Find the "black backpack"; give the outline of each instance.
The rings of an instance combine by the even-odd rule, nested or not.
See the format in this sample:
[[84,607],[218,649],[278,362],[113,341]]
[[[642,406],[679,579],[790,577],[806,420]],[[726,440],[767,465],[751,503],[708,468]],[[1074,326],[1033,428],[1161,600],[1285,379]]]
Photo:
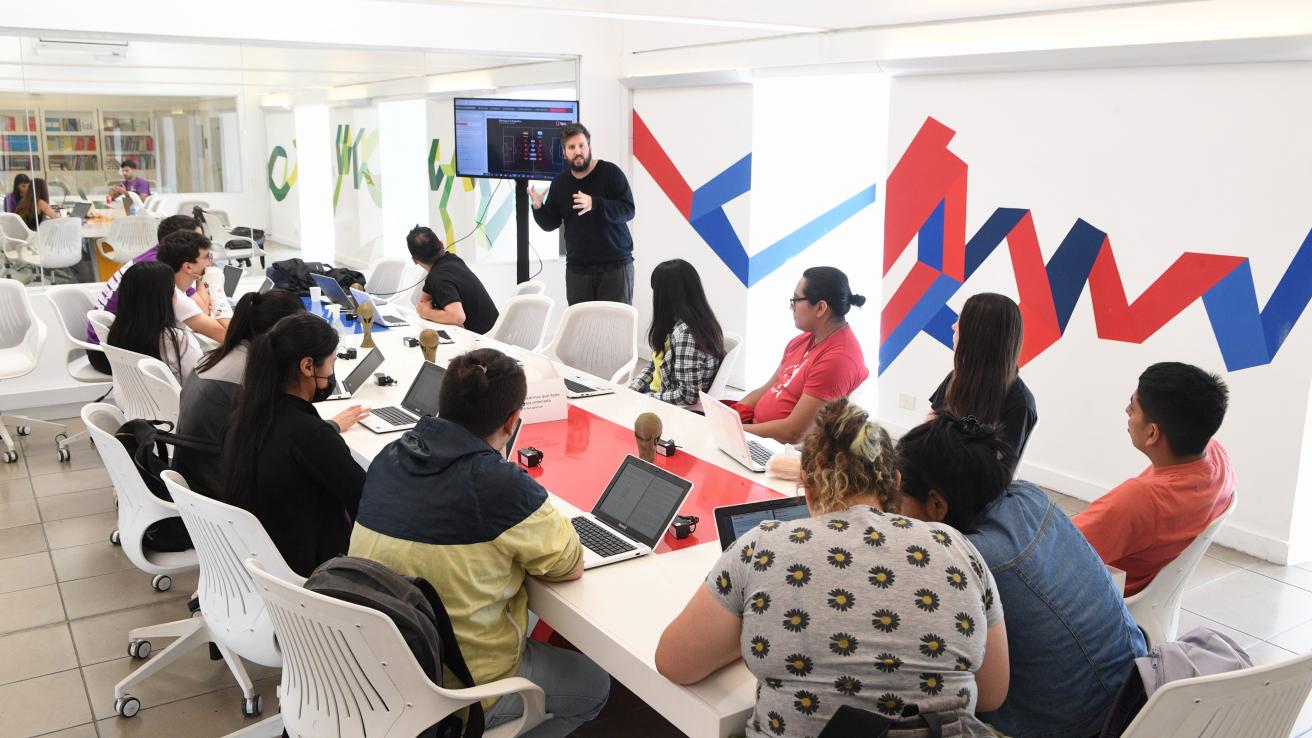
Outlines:
[[[322,563],[305,582],[306,589],[381,612],[394,622],[426,675],[437,685],[443,686],[443,663],[468,688],[475,684],[462,655],[448,615],[435,589],[425,579],[400,575],[380,563],[359,557],[339,556]],[[448,716],[421,734],[418,738],[481,738],[484,728],[484,716],[481,702],[475,702],[468,707],[468,723],[467,727],[457,713]]]
[[[166,421],[134,419],[128,421],[116,431],[115,437],[125,449],[146,486],[155,497],[172,502],[172,498],[159,474],[171,468],[168,445],[181,446],[214,454],[218,464],[219,449],[203,441],[161,430],[166,427],[172,431],[172,423]],[[144,542],[147,548],[162,552],[174,552],[192,549],[193,545],[180,517],[174,517],[152,523],[144,534]]]

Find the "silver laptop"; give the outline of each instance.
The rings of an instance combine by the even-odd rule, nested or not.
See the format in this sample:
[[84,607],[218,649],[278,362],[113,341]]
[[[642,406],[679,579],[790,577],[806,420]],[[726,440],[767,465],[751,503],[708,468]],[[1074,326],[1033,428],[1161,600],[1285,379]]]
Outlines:
[[336,280],[321,274],[311,273],[310,277],[320,289],[323,295],[346,310],[353,312],[356,306],[350,297]]
[[631,455],[625,458],[591,512],[574,517],[571,521],[584,547],[584,568],[588,569],[649,554],[659,542],[691,490],[694,483]]
[[339,381],[333,393],[326,399],[333,400],[349,399],[368,379],[384,361],[384,355],[376,348],[371,350],[364,356],[344,379]]
[[274,287],[274,283],[272,279],[266,276],[265,278],[256,291],[260,294],[264,294],[270,291]]
[[713,439],[717,447],[751,471],[758,472],[766,472],[766,465],[771,457],[782,450],[782,445],[771,439],[748,439],[737,411],[712,398],[704,392],[699,393],[703,411],[710,425]]
[[83,219],[87,218],[92,208],[92,204],[89,202],[77,202],[73,204],[69,217]]
[[387,433],[408,430],[414,428],[422,417],[435,416],[439,409],[439,395],[445,369],[429,362],[423,362],[400,406],[389,406],[372,408],[370,415],[359,423],[375,433]]
[[375,313],[384,323],[387,327],[397,327],[409,325],[407,321],[403,318],[388,311],[386,307],[376,302],[371,294],[351,287],[350,292],[353,301],[357,307],[362,304],[369,303],[374,305],[375,309]]
[[[603,387],[597,388],[576,379],[563,378],[567,398],[575,399],[612,394],[616,391],[609,387]],[[534,352],[521,352],[522,364],[526,362],[538,366],[540,370],[541,378],[547,379],[561,377],[556,364],[550,357]]]

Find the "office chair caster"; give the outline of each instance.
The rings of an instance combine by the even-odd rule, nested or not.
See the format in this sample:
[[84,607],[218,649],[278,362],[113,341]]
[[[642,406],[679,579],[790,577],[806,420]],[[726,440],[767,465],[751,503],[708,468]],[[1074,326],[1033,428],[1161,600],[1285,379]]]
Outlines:
[[120,545],[120,537],[118,529],[111,532],[109,538],[109,542],[113,545],[117,546]]
[[16,426],[17,435],[22,436],[28,436],[31,434],[32,430],[30,426]]
[[61,433],[55,436],[57,448],[57,458],[60,463],[70,462],[72,457],[70,449],[66,448],[63,444],[67,439],[67,434]]
[[119,716],[127,718],[131,718],[138,714],[141,708],[140,700],[130,695],[115,699],[114,707],[115,713]]
[[263,707],[262,696],[258,694],[250,698],[243,698],[241,711],[244,718],[249,718],[259,716],[262,712]]
[[148,640],[133,640],[128,645],[128,652],[129,656],[135,659],[142,660],[148,659],[152,651],[152,643]]
[[151,585],[155,590],[162,592],[170,590],[172,586],[172,580],[170,576],[166,575],[156,575],[152,578]]
[[16,451],[5,451],[3,455],[3,462],[7,464],[12,464],[18,462],[18,455]]

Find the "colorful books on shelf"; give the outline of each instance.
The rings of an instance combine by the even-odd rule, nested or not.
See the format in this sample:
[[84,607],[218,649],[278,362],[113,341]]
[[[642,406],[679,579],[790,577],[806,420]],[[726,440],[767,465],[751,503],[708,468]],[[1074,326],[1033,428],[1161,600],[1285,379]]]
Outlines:
[[38,151],[36,137],[33,135],[5,135],[0,137],[0,150],[16,152],[34,152]]

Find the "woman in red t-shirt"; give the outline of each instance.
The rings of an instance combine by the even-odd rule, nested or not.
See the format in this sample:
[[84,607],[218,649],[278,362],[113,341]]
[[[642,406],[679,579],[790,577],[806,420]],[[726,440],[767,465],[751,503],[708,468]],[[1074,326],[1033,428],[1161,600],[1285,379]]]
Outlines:
[[789,341],[778,369],[766,384],[746,395],[739,405],[751,407],[751,418],[745,418],[744,431],[788,443],[798,442],[810,428],[819,410],[828,402],[851,394],[869,375],[861,348],[845,317],[852,306],[863,306],[867,298],[851,291],[847,275],[834,267],[814,267],[806,270],[795,288],[790,304],[795,326],[804,333]]

